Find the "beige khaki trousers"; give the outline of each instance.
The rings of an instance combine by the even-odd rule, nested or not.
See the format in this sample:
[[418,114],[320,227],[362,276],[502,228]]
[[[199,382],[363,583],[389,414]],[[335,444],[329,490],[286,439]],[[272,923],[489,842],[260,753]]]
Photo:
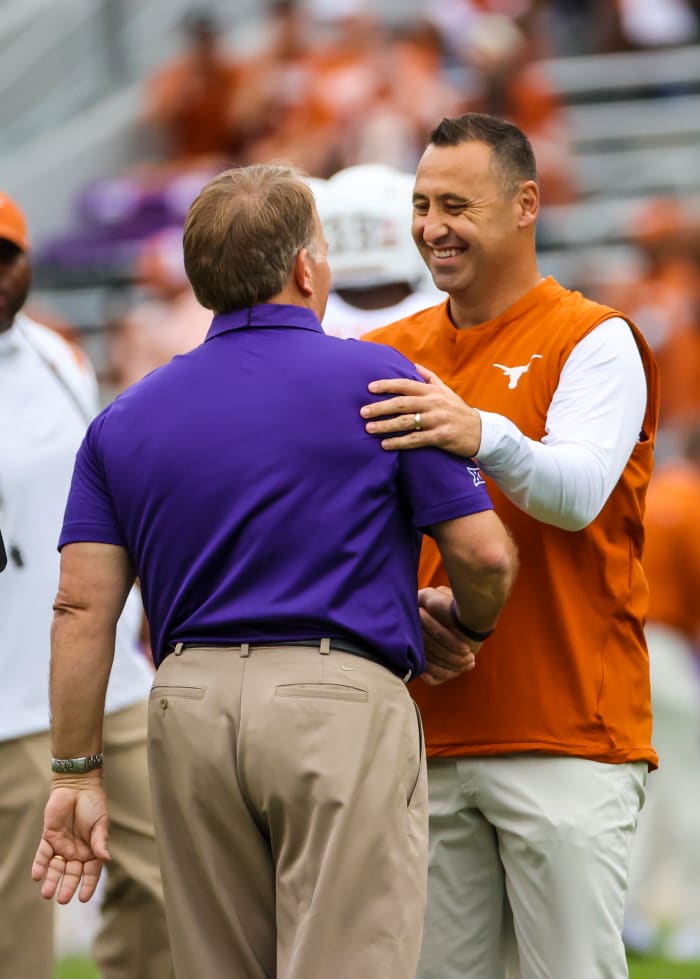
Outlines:
[[[104,726],[105,781],[110,817],[109,849],[113,859],[108,866],[99,930],[93,951],[103,979],[172,979],[173,975],[154,837],[147,780],[146,745],[147,700],[106,716]],[[47,732],[0,743],[0,767],[4,786],[0,798],[0,979],[50,979],[53,974],[53,935],[54,905],[41,897],[39,885],[30,879],[30,869],[43,826],[43,814],[50,787],[50,736]]]
[[351,654],[303,646],[238,647],[190,648],[167,657],[158,670],[150,700],[149,755],[155,820],[176,973],[179,979],[408,979],[415,976],[424,913],[427,864],[427,795],[422,734],[416,708],[402,681],[380,665]]
[[0,771],[2,775],[2,789],[0,796],[0,979],[27,977],[34,979],[50,979],[53,974],[53,904],[41,898],[39,885],[30,878],[31,866],[42,831],[44,808],[49,794],[51,753],[49,733],[47,732],[0,742]]

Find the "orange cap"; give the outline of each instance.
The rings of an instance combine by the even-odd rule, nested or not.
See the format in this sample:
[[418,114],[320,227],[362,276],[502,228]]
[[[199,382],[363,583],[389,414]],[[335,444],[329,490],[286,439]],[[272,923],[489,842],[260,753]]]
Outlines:
[[17,205],[5,194],[0,191],[0,238],[10,241],[23,251],[27,251],[30,247],[26,222],[23,214]]

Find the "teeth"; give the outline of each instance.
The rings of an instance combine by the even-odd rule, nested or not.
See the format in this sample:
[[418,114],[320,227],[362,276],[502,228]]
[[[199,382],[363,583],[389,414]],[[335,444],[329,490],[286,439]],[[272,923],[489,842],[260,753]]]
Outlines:
[[460,253],[462,249],[454,248],[449,248],[447,249],[433,249],[433,254],[436,258],[441,259],[454,257]]

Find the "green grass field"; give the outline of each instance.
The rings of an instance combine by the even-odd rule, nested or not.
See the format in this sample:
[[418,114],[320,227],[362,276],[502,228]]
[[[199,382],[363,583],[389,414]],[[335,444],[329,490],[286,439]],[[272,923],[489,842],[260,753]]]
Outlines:
[[97,969],[91,960],[80,957],[69,957],[60,961],[57,965],[54,974],[54,979],[99,979],[99,975]]
[[[700,962],[693,964],[673,964],[660,959],[635,959],[630,961],[630,979],[700,979]],[[97,970],[91,961],[83,958],[69,958],[62,961],[57,967],[54,979],[99,979]]]

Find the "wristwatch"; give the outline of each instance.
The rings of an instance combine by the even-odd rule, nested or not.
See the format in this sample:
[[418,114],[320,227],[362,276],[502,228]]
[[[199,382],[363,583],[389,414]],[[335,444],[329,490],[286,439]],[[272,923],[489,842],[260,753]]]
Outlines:
[[82,774],[103,767],[103,754],[95,754],[95,755],[71,758],[52,758],[51,765],[52,771],[57,773],[76,774]]

